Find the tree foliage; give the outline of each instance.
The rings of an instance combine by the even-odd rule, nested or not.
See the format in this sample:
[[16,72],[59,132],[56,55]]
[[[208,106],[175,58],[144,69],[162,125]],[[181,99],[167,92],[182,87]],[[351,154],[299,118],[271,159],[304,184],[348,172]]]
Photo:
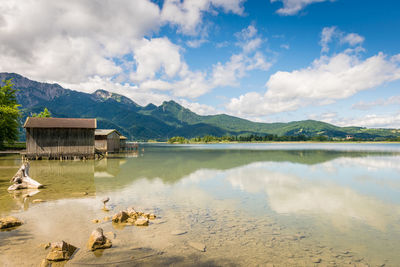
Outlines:
[[4,85],[0,85],[0,147],[3,147],[5,142],[10,143],[15,142],[18,138],[18,130],[20,114],[16,97],[16,89],[13,88],[12,80],[11,79],[3,81]]
[[52,116],[50,111],[46,108],[44,108],[44,110],[38,114],[36,113],[33,114],[32,117],[46,118],[50,118]]

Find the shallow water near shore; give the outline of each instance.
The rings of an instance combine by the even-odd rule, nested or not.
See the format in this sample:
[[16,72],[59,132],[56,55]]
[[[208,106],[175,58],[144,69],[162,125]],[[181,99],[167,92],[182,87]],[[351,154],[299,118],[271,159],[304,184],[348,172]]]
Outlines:
[[[215,266],[355,266],[400,266],[400,163],[400,144],[253,144],[173,145],[147,144],[141,146],[139,153],[116,154],[99,161],[31,161],[30,177],[46,185],[45,189],[8,193],[9,180],[19,168],[21,161],[19,155],[0,155],[0,217],[11,215],[21,219],[25,224],[13,230],[0,232],[0,266],[38,266],[47,253],[41,244],[63,240],[79,248],[66,266],[149,266],[166,265],[185,266],[196,265]],[[103,219],[131,206],[138,210],[154,213],[158,216],[146,227],[127,226],[121,227]],[[96,227],[102,227],[113,243],[112,248],[94,253],[86,250],[86,243],[90,234]],[[108,212],[103,211],[101,200],[109,196]],[[205,253],[193,247],[193,242],[205,244]],[[92,219],[99,219],[101,223],[93,224]],[[43,203],[33,203],[35,199],[42,199]]]

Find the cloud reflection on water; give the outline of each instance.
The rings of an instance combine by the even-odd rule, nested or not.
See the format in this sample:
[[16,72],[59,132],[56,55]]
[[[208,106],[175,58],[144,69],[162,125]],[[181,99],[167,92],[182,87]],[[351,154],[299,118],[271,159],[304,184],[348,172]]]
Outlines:
[[[274,211],[280,214],[304,215],[329,216],[335,225],[341,225],[350,224],[350,220],[355,219],[375,228],[383,231],[389,224],[393,224],[397,220],[400,213],[400,207],[383,201],[373,196],[362,194],[349,186],[342,186],[325,176],[317,180],[306,177],[312,172],[311,170],[304,172],[304,168],[299,168],[299,172],[293,175],[293,169],[298,168],[294,164],[284,163],[280,163],[282,171],[270,170],[272,163],[253,163],[248,165],[230,170],[226,172],[226,178],[233,186],[250,193],[257,193],[262,192],[266,194],[270,208]],[[352,164],[357,164],[359,159],[351,159],[347,158],[345,162],[357,161]],[[289,174],[287,170],[292,170]],[[371,157],[370,161],[374,161]]]

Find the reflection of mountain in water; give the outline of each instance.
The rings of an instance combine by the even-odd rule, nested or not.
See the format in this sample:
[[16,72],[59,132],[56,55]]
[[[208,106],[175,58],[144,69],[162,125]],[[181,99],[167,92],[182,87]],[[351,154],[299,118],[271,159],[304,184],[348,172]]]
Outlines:
[[[142,156],[132,159],[126,159],[127,163],[122,166],[120,172],[112,182],[105,179],[101,181],[96,178],[96,188],[102,188],[103,185],[109,189],[113,187],[120,187],[131,182],[136,179],[145,178],[150,179],[159,178],[168,183],[175,182],[192,173],[200,169],[210,169],[225,170],[249,164],[255,162],[289,162],[309,165],[322,163],[341,157],[355,158],[360,157],[374,156],[395,155],[394,153],[376,152],[353,152],[318,150],[235,150],[193,149],[182,147],[163,147],[151,146],[145,148],[145,152]],[[108,161],[114,161],[118,162],[122,159],[116,158],[109,158]]]
[[[47,186],[29,200],[37,198],[48,200],[79,197],[92,196],[99,192],[120,189],[136,180],[141,178],[152,179],[159,178],[166,183],[175,183],[184,177],[201,169],[220,170],[226,170],[247,165],[254,162],[289,162],[310,165],[330,161],[337,158],[363,158],[369,156],[375,156],[394,155],[394,153],[374,152],[352,152],[321,150],[260,150],[196,149],[176,146],[166,147],[148,146],[139,157],[127,157],[121,154],[114,155],[99,161],[31,161],[31,177]],[[9,185],[9,179],[14,175],[20,164],[19,158],[15,156],[10,158],[0,158],[0,166],[2,170],[0,176],[0,188],[4,193]],[[0,211],[8,211],[20,207],[23,203],[24,193],[17,196],[2,194],[0,198]]]

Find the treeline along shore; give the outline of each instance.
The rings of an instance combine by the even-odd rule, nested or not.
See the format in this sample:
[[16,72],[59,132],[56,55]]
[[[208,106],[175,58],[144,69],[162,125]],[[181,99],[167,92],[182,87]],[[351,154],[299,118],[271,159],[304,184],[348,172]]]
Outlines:
[[272,135],[262,135],[264,136],[257,135],[235,136],[224,136],[220,137],[208,135],[201,137],[197,137],[189,139],[181,136],[176,136],[168,139],[168,143],[173,144],[184,144],[207,143],[226,143],[249,142],[304,142],[308,141],[313,142],[400,142],[400,137],[392,138],[355,138],[351,136],[347,136],[346,138],[331,138],[323,135],[310,137],[305,135],[284,136]]

